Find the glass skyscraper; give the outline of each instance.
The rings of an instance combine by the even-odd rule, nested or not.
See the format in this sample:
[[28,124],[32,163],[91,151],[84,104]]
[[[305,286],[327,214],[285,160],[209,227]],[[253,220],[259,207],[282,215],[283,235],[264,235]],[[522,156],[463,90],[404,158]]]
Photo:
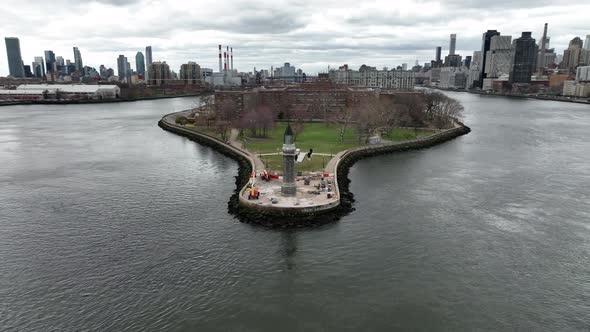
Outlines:
[[9,69],[9,73],[11,76],[21,78],[25,77],[24,66],[22,59],[19,39],[14,37],[6,37],[5,39],[8,61]]
[[532,74],[533,74],[535,68],[537,52],[536,40],[532,36],[531,32],[522,32],[522,36],[514,40],[513,47],[512,64],[510,74],[510,83],[530,83]]

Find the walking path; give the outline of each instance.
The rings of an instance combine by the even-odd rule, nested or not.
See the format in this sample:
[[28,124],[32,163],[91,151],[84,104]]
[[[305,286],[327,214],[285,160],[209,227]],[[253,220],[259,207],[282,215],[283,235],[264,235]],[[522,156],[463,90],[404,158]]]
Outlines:
[[245,152],[246,153],[254,160],[255,166],[254,172],[260,172],[265,169],[265,165],[259,157],[259,156],[243,148],[243,144],[238,140],[239,133],[238,129],[233,128],[230,133],[230,137],[228,142],[230,145],[235,147]]

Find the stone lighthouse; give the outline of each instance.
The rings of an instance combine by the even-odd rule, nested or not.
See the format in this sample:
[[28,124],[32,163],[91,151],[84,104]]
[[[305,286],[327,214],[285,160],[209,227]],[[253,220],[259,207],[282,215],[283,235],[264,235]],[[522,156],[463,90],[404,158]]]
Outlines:
[[284,142],[282,150],[283,154],[283,184],[281,188],[281,192],[283,196],[292,197],[296,196],[295,170],[294,170],[296,154],[296,149],[294,143],[294,135],[289,123],[284,134]]

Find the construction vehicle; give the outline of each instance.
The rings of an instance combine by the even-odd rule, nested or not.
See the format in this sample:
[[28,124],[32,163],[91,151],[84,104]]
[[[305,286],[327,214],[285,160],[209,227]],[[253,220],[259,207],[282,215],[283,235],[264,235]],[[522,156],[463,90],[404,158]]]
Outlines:
[[270,174],[265,170],[263,170],[260,175],[261,179],[267,181],[267,182],[271,180]]
[[253,187],[248,189],[248,200],[256,199],[257,200],[259,199],[260,193],[258,189],[259,188]]

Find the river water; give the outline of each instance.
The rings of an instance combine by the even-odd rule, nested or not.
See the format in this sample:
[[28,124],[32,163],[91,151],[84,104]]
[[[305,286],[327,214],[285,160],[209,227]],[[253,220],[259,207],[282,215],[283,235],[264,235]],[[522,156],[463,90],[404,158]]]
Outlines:
[[26,331],[128,330],[271,331],[508,330],[588,330],[590,324],[590,106],[584,105],[456,93],[465,106],[465,122],[474,130],[467,135],[430,149],[377,157],[358,162],[350,171],[356,210],[339,222],[316,229],[282,232],[240,223],[227,214],[227,202],[233,191],[238,164],[214,151],[157,128],[156,123],[163,114],[195,105],[194,97],[115,104],[56,106],[13,106],[0,108],[0,329]]

